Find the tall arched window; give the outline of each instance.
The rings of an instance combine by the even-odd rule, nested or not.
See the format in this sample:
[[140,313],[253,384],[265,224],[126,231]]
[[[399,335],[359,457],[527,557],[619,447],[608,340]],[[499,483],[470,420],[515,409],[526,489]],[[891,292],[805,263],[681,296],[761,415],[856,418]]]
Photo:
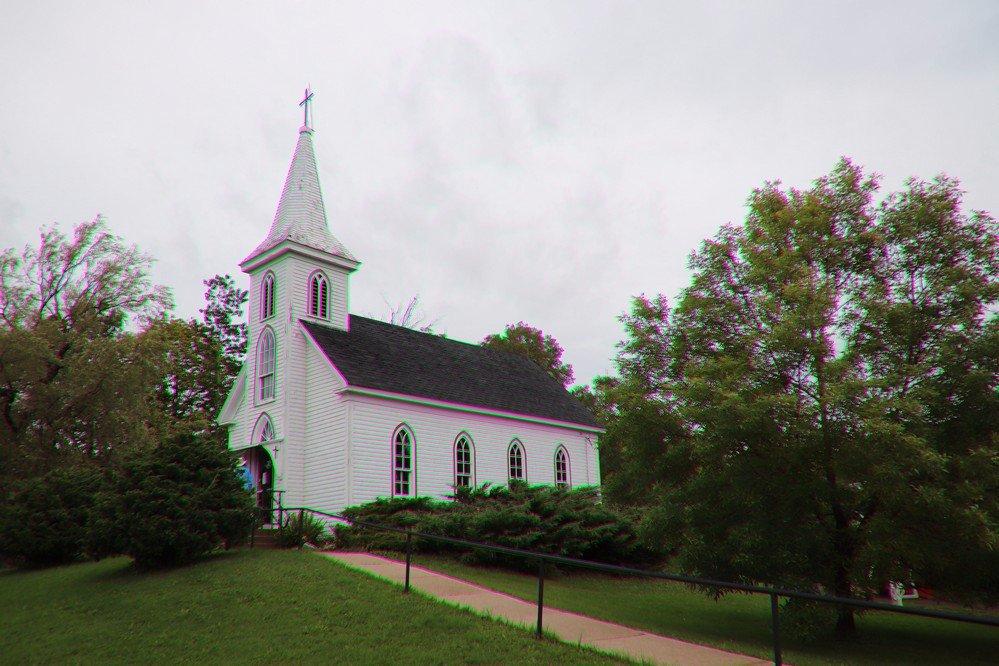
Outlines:
[[308,311],[311,316],[324,319],[328,319],[329,284],[325,275],[320,272],[316,272],[311,277],[309,283],[309,304]]
[[276,433],[271,420],[269,416],[265,413],[260,416],[254,429],[254,434],[252,441],[257,444],[269,442],[275,439]]
[[405,426],[400,426],[397,430],[393,439],[393,496],[409,496],[414,494],[413,471],[413,436]]
[[268,272],[264,277],[261,284],[261,296],[260,300],[261,308],[261,320],[266,319],[274,315],[275,305],[275,278],[273,273]]
[[275,397],[275,387],[276,345],[273,331],[269,328],[265,328],[258,341],[257,352],[258,395],[260,400],[268,400]]
[[568,455],[564,447],[560,447],[555,451],[554,464],[554,469],[555,483],[556,487],[565,488],[570,488],[569,460]]
[[458,437],[455,443],[454,457],[455,461],[455,487],[472,487],[474,484],[474,470],[473,449],[470,437],[466,434],[462,432]]
[[510,445],[508,452],[508,478],[511,480],[525,480],[525,470],[523,446],[520,441],[515,439]]

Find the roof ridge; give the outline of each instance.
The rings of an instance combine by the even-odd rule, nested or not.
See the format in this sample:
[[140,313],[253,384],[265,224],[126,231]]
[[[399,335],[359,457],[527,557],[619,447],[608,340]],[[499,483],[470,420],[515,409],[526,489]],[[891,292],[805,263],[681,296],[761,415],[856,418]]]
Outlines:
[[428,336],[435,339],[476,347],[481,347],[481,343],[470,342],[449,337],[445,334],[441,334],[423,331],[398,324],[393,323],[378,319],[351,314],[350,317],[360,319],[382,325],[404,330],[414,334]]

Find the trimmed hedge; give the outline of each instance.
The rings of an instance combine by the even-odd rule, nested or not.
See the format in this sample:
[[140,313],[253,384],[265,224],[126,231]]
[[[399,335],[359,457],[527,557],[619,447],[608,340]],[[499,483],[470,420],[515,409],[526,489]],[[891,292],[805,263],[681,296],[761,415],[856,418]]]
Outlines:
[[[513,482],[510,486],[484,486],[474,489],[458,488],[451,502],[426,497],[381,499],[374,502],[345,509],[342,513],[351,520],[408,528],[415,531],[612,564],[647,565],[659,561],[663,555],[640,543],[633,521],[623,514],[601,503],[594,488],[564,489]],[[401,551],[406,547],[406,535],[357,526],[341,526],[336,531],[338,547],[374,550]],[[414,537],[413,546],[415,552],[456,554],[469,561],[486,564],[498,564],[516,568],[533,567],[534,563],[522,558]]]

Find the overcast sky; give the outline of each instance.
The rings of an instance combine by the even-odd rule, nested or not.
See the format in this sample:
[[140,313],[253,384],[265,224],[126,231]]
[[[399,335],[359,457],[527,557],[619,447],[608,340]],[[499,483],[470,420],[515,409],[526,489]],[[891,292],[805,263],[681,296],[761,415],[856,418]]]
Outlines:
[[155,280],[172,288],[180,317],[194,315],[203,301],[201,280],[219,272],[240,275],[237,263],[267,234],[302,119],[297,103],[307,83],[315,89],[315,140],[331,230],[363,263],[350,285],[352,312],[380,317],[418,292],[425,314],[452,337],[473,342],[521,319],[557,336],[581,381],[609,371],[621,329],[616,318],[638,292],[675,294],[687,284],[686,256],[723,223],[742,221],[747,194],[770,178],[803,188],[846,155],[883,176],[886,188],[898,188],[905,178],[945,172],[962,180],[968,208],[999,210],[999,2],[584,3],[358,3],[46,2],[7,0],[0,5],[0,247],[23,246],[46,224],[72,225],[102,212],[115,232],[156,257]]

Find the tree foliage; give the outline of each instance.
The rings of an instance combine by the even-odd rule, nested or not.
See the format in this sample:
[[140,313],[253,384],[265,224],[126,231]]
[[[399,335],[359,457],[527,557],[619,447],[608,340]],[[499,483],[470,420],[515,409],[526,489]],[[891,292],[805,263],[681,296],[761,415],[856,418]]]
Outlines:
[[7,488],[0,504],[0,560],[19,566],[42,566],[69,563],[83,556],[87,542],[87,523],[91,507],[102,480],[98,471],[91,467],[64,467],[53,468],[38,478],[16,481]]
[[125,554],[131,556],[140,568],[157,568],[188,563],[220,547],[239,545],[248,537],[256,519],[253,500],[245,489],[237,469],[235,457],[210,439],[187,434],[175,437],[131,455],[116,465],[104,490],[97,496],[89,528],[88,540],[92,551],[98,554]]
[[204,433],[214,436],[220,445],[225,445],[225,431],[214,423],[241,366],[246,349],[246,329],[242,311],[247,299],[247,292],[236,287],[231,277],[217,275],[204,282],[206,305],[202,310],[203,321],[160,318],[142,332],[143,338],[155,352],[160,379],[154,389],[155,398],[170,423],[170,432]]
[[228,274],[215,276],[203,282],[206,288],[205,296],[206,306],[200,310],[207,337],[219,342],[227,378],[234,379],[240,368],[247,350],[247,326],[243,311],[248,298],[248,292],[238,287],[232,277]]
[[19,329],[33,330],[45,321],[56,321],[73,330],[100,335],[109,335],[121,331],[131,318],[140,319],[158,316],[172,305],[170,293],[165,287],[153,285],[147,274],[153,260],[133,246],[127,246],[108,230],[102,217],[76,226],[71,240],[54,227],[42,229],[38,247],[27,246],[20,254],[9,248],[0,253],[0,326],[8,330]]
[[19,254],[9,249],[0,254],[0,465],[6,477],[41,473],[71,456],[97,457],[115,448],[125,448],[148,437],[156,419],[147,400],[148,388],[156,382],[157,369],[144,342],[125,328],[128,324],[153,321],[171,304],[168,290],[152,284],[147,275],[152,260],[110,233],[101,218],[77,226],[71,239],[54,229],[43,230],[38,247],[27,247]]
[[124,452],[178,432],[212,432],[221,439],[213,421],[240,366],[246,343],[242,312],[247,292],[236,287],[229,276],[216,276],[208,281],[203,321],[185,321],[165,316],[171,304],[168,290],[152,284],[149,275],[152,259],[112,234],[101,218],[78,225],[70,238],[54,228],[42,230],[39,244],[17,253],[9,248],[0,257],[0,476],[26,478],[75,460],[106,462],[112,452]]
[[[886,581],[915,579],[956,592],[996,595],[999,543],[995,490],[999,485],[996,308],[999,297],[999,234],[995,220],[983,212],[963,213],[958,183],[944,176],[930,182],[911,180],[902,191],[875,202],[879,181],[845,160],[808,190],[784,189],[772,182],[752,193],[746,223],[726,226],[691,257],[692,282],[670,314],[662,301],[638,299],[625,322],[629,336],[617,357],[622,376],[613,396],[616,407],[600,449],[622,447],[626,457],[644,456],[644,465],[606,471],[609,487],[642,485],[652,506],[646,525],[650,535],[680,535],[679,559],[686,568],[721,578],[763,580],[821,588],[840,595],[868,595]],[[850,630],[853,615],[843,613],[839,626]],[[964,577],[945,573],[949,566],[961,567]]]
[[563,386],[568,386],[574,379],[572,365],[562,362],[563,349],[555,338],[539,329],[521,321],[516,324],[508,324],[501,333],[487,335],[481,343],[484,347],[521,355],[533,361]]

